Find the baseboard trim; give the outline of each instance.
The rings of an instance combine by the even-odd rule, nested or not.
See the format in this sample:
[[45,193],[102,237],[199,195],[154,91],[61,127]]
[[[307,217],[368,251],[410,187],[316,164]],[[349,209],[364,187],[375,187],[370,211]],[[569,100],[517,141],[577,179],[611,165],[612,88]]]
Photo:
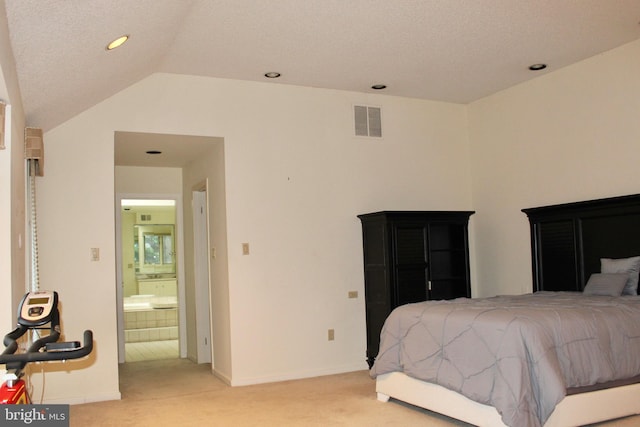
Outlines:
[[213,371],[213,375],[224,383],[229,386],[233,385],[232,384],[231,378],[227,375],[219,371],[214,368]]
[[251,377],[238,379],[236,378],[231,379],[229,384],[232,386],[242,386],[259,384],[285,381],[309,378],[332,375],[366,370],[366,364],[363,368],[363,363],[356,364],[340,366],[326,369],[307,371],[293,372],[277,374],[260,377]]

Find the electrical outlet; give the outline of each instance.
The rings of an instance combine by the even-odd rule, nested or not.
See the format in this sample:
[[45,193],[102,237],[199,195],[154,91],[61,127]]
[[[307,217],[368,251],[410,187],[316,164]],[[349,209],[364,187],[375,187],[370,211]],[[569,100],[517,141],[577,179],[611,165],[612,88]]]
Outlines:
[[333,341],[335,337],[334,334],[334,329],[329,329],[328,332],[328,339],[329,341]]
[[354,298],[358,298],[358,292],[356,291],[349,291],[348,294],[348,298],[352,299]]

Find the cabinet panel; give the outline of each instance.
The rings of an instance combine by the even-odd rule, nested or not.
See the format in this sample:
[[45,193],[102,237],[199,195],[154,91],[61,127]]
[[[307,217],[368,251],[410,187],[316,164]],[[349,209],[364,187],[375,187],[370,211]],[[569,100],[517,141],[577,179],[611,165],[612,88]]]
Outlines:
[[453,299],[463,297],[471,297],[468,289],[469,281],[465,278],[461,279],[435,280],[431,280],[431,284],[430,299],[434,300]]
[[380,333],[385,319],[394,308],[400,305],[434,299],[447,299],[470,296],[468,238],[468,219],[473,212],[445,211],[408,212],[404,211],[385,211],[358,216],[362,222],[364,259],[365,294],[367,329],[367,361],[371,367],[378,352]]
[[429,238],[430,250],[450,250],[452,249],[465,250],[465,242],[466,238],[465,227],[460,224],[443,224],[429,224]]
[[467,257],[465,252],[461,250],[454,251],[432,251],[430,254],[430,260],[431,280],[438,280],[456,278],[464,278],[466,271],[466,267]]
[[428,286],[425,268],[398,268],[396,271],[396,284],[395,282],[396,300],[394,306],[404,305],[404,304],[424,301],[428,299]]
[[423,226],[407,228],[405,227],[397,227],[395,233],[395,243],[394,248],[396,252],[395,257],[397,264],[412,264],[419,263],[424,264],[426,261],[426,249],[425,230]]
[[367,359],[371,366],[377,355],[379,350],[379,345],[380,333],[381,331],[387,316],[385,313],[390,312],[388,304],[371,302],[367,302],[366,307],[367,340],[367,343],[376,343],[371,345],[367,345],[366,355]]
[[167,296],[177,296],[177,285],[176,280],[167,280],[151,281],[147,280],[138,282],[139,293],[144,295]]
[[375,267],[371,267],[365,271],[365,280],[368,284],[365,291],[365,297],[367,302],[383,302],[390,306],[390,298],[391,292],[389,286],[389,281],[387,277],[387,273],[385,268]]
[[386,246],[387,242],[386,233],[386,228],[384,223],[377,221],[367,224],[363,224],[363,243],[365,258],[365,263],[369,265],[382,265],[386,264]]

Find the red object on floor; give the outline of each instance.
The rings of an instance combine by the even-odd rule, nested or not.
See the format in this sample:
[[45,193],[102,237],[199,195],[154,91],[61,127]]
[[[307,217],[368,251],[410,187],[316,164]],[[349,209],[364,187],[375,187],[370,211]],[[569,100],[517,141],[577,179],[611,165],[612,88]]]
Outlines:
[[0,404],[29,404],[27,393],[26,395],[26,386],[24,380],[20,379],[15,382],[14,386],[8,386],[6,382],[1,385],[0,390]]

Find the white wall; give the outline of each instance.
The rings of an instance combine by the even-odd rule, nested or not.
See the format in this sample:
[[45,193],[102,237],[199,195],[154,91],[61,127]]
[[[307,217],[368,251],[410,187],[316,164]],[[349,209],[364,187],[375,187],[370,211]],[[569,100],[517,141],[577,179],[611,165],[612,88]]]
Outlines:
[[473,175],[473,206],[478,212],[475,216],[475,249],[478,285],[482,295],[532,292],[529,227],[527,217],[520,209],[552,204],[639,193],[638,162],[640,155],[640,40],[569,67],[559,70],[471,104],[469,108],[469,127]]
[[179,168],[155,167],[147,167],[115,166],[115,190],[117,194],[142,195],[174,195],[182,193],[182,170]]
[[[85,328],[94,332],[94,351],[88,360],[70,362],[66,364],[45,364],[46,388],[43,401],[53,403],[72,403],[119,398],[116,313],[115,212],[113,144],[113,132],[95,133],[93,123],[84,123],[72,138],[59,128],[45,134],[46,175],[38,179],[38,196],[40,264],[40,286],[44,289],[58,290],[60,296],[62,329],[66,340],[80,339]],[[100,261],[91,261],[90,248],[99,248]],[[34,395],[40,395],[40,384],[36,383]],[[31,380],[40,381],[40,375],[32,375]],[[92,145],[96,138],[106,143]]]
[[[224,137],[224,147],[228,272],[228,300],[228,329],[229,380],[235,385],[339,372],[366,368],[361,235],[357,214],[384,209],[471,209],[471,199],[465,106],[384,96],[227,80],[156,74],[127,89],[47,133],[47,174],[41,196],[43,255],[42,276],[65,292],[66,321],[93,328],[99,343],[96,364],[90,368],[72,372],[74,380],[67,386],[77,385],[87,399],[110,395],[117,391],[114,244],[113,136],[114,130]],[[383,107],[384,140],[376,141],[353,137],[352,104],[374,104]],[[101,247],[101,262],[89,262],[89,247]],[[251,244],[251,256],[242,256],[241,243]],[[327,342],[328,328],[335,329],[336,341]],[[349,290],[359,290],[360,299],[347,299]],[[99,308],[83,305],[88,300],[99,301]],[[69,221],[70,212],[78,212],[77,220]],[[59,398],[69,393],[60,386]],[[69,280],[69,271],[81,280]]]
[[[0,330],[9,332],[15,325],[18,304],[26,289],[26,241],[25,168],[23,140],[24,136],[25,119],[12,51],[10,46],[7,20],[5,14],[0,15],[0,99],[11,106],[11,123],[4,129],[7,136],[4,150],[0,150],[0,237],[0,293],[3,297],[0,302]],[[4,10],[4,0],[0,0],[0,10]]]

